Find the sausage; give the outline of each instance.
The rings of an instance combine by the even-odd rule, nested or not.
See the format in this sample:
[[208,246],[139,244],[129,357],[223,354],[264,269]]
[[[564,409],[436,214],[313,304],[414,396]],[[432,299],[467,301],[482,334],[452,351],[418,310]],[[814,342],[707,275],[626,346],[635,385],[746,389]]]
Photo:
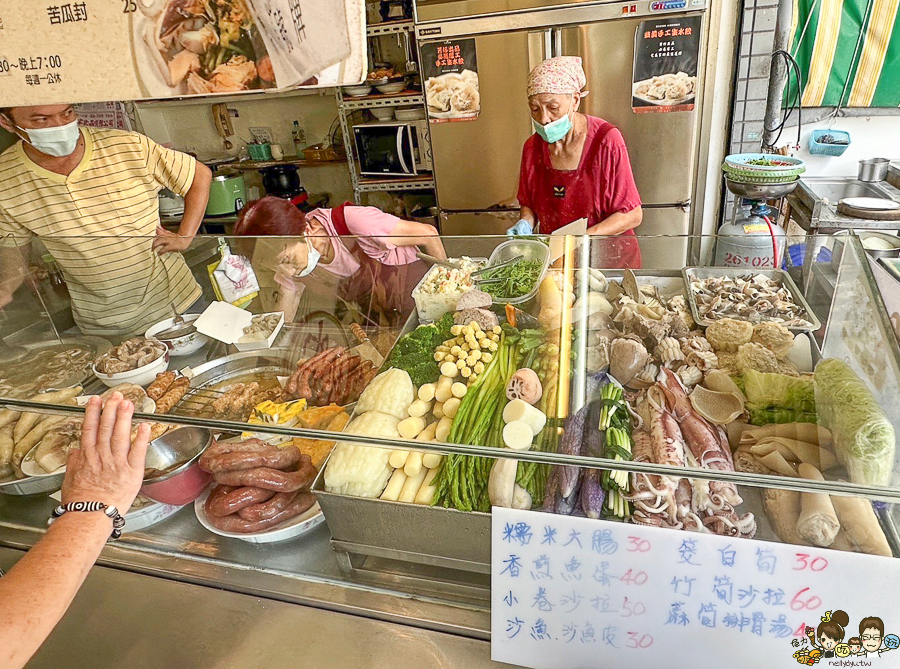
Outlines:
[[239,452],[254,452],[264,450],[271,447],[260,439],[252,438],[239,442],[224,443],[216,442],[214,443],[204,451],[199,460],[199,467],[205,471],[209,472],[208,464],[211,459],[224,454]]
[[312,465],[309,456],[303,454],[295,471],[285,472],[266,467],[233,471],[221,472],[214,474],[215,481],[220,484],[236,486],[250,486],[263,488],[277,492],[289,492],[299,490],[310,485],[316,474],[316,470]]
[[203,468],[212,473],[219,473],[223,472],[264,467],[283,470],[295,465],[300,460],[302,455],[298,449],[292,446],[284,448],[269,447],[264,450],[225,453],[212,456],[205,461]]
[[204,509],[208,515],[210,515],[209,510],[212,505],[216,504],[218,500],[222,498],[228,493],[236,489],[235,487],[231,486],[220,485],[216,484],[211,490],[204,505]]
[[234,399],[242,393],[246,385],[242,383],[237,383],[232,386],[220,397],[213,402],[213,409],[215,413],[223,413],[228,411]]
[[167,413],[172,410],[175,406],[184,396],[190,386],[190,380],[186,377],[178,377],[169,387],[157,402],[156,413],[163,414]]
[[287,507],[269,519],[257,521],[248,521],[235,514],[223,517],[209,516],[208,520],[212,525],[221,530],[234,533],[249,533],[262,531],[276,526],[307,511],[315,502],[315,496],[309,492],[301,492]]
[[157,374],[156,379],[148,387],[146,392],[148,396],[155,401],[160,399],[175,380],[176,376],[175,372],[171,371],[161,373]]
[[276,515],[287,507],[300,494],[299,491],[276,493],[269,500],[256,504],[244,507],[238,511],[239,516],[246,521],[253,521],[266,520]]
[[[249,506],[263,503],[277,494],[271,490],[249,487],[234,488],[229,486],[216,486],[211,493],[206,502],[204,507],[208,516],[224,516],[238,512]],[[224,492],[213,495],[217,488],[221,488]]]

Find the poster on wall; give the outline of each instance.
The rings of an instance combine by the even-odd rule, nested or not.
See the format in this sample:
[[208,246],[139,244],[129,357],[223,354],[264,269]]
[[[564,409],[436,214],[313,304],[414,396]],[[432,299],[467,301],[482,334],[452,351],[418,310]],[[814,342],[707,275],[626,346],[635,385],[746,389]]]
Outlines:
[[9,106],[151,99],[251,92],[263,89],[280,89],[306,84],[355,84],[365,78],[365,39],[360,0],[218,0],[214,2],[187,2],[183,0],[128,0],[113,3],[108,0],[83,0],[57,3],[4,3],[0,8],[0,29],[4,35],[0,52],[0,105]]
[[480,112],[480,98],[475,39],[459,39],[428,43],[421,45],[425,94],[430,122],[435,123],[469,121],[476,120]]
[[665,18],[642,21],[636,30],[632,86],[632,108],[635,113],[653,113],[689,111],[694,109],[696,91],[698,84],[698,69],[701,32],[701,16]]
[[78,116],[79,124],[83,126],[102,128],[109,128],[121,130],[130,130],[124,104],[120,102],[102,102],[100,103],[89,103],[74,105]]

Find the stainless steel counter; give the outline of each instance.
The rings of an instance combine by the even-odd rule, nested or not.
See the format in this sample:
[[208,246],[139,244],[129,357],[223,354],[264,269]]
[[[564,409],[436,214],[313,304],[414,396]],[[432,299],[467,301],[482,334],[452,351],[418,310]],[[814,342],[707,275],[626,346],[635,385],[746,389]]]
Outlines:
[[[427,667],[461,668],[509,666],[491,662],[489,642],[323,610],[104,567],[94,567],[65,617],[30,662],[29,667],[223,667],[227,666],[378,667],[410,668]],[[0,547],[0,566],[7,570],[23,553]]]
[[[791,208],[791,219],[808,232],[830,233],[840,230],[900,230],[900,221],[878,221],[847,216],[837,211],[837,205],[840,198],[854,196],[881,197],[900,202],[900,191],[895,184],[899,184],[895,171],[891,171],[887,180],[873,183],[859,181],[851,177],[802,177],[797,188],[785,198]],[[833,192],[833,197],[822,196]]]
[[[165,579],[297,604],[481,640],[489,639],[490,620],[488,606],[441,599],[439,593],[399,591],[396,585],[381,587],[347,579],[342,576],[332,549],[327,525],[321,525],[308,535],[277,544],[253,544],[220,537],[205,530],[194,517],[193,506],[189,505],[170,518],[143,531],[128,534],[104,549],[98,564],[156,577],[162,587]],[[44,496],[18,497],[0,496],[0,547],[27,549],[38,540],[55,502]]]

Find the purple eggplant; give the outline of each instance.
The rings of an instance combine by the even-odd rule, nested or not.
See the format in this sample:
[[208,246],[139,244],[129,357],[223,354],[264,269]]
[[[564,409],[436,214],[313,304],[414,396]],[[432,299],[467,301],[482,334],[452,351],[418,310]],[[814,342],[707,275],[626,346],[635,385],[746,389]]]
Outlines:
[[565,496],[559,495],[557,501],[555,512],[561,515],[572,515],[572,514],[578,506],[581,481],[581,477],[576,478],[576,485],[572,492],[569,496]]
[[[565,422],[563,435],[560,441],[558,453],[568,455],[580,455],[584,444],[585,425],[590,405],[585,405],[577,412],[569,416]],[[559,484],[560,492],[563,498],[570,498],[576,490],[580,472],[580,467],[567,465],[559,467]]]
[[581,486],[580,497],[580,502],[581,508],[588,518],[599,519],[605,498],[605,492],[601,485],[601,474],[600,470],[594,469],[587,469],[584,473]]
[[545,486],[545,492],[542,506],[542,510],[548,512],[555,513],[557,503],[557,499],[559,495],[559,466],[553,466]]

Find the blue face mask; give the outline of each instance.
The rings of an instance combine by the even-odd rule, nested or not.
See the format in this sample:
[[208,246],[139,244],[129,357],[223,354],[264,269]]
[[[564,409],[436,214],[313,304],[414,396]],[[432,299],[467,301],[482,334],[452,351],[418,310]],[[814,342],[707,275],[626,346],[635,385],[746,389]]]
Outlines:
[[534,131],[543,139],[547,142],[552,144],[557,142],[564,138],[572,128],[572,123],[567,113],[566,115],[545,125],[540,124],[532,118],[532,123]]

